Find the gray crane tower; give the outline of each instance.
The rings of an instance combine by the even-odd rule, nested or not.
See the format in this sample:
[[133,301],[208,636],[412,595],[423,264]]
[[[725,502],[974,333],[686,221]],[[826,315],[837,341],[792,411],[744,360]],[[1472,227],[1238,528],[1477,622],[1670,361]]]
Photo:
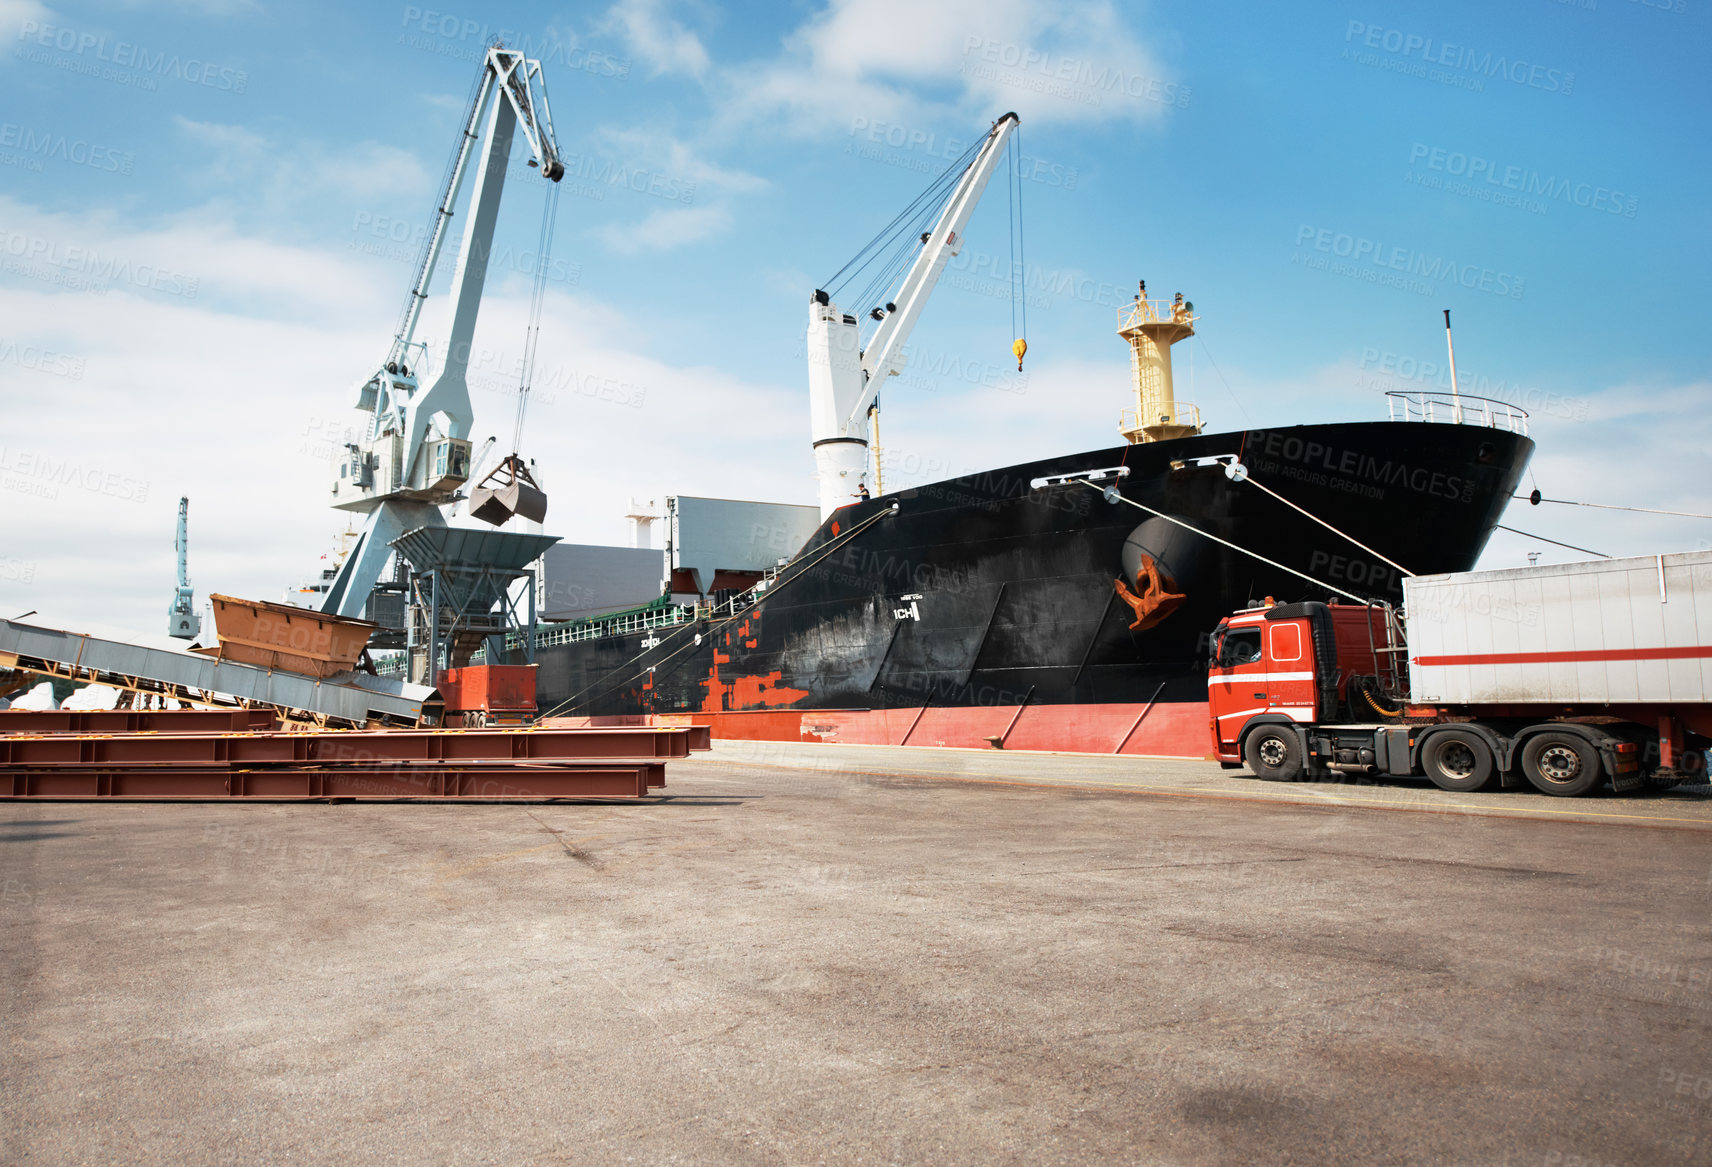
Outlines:
[[187,527],[188,497],[179,500],[175,544],[177,563],[177,585],[169,610],[168,633],[171,637],[193,641],[200,635],[200,617],[195,610],[193,590],[188,579],[187,564]]
[[[469,433],[474,418],[465,376],[514,132],[521,127],[533,155],[529,164],[555,183],[563,176],[539,62],[499,45],[488,48],[418,265],[417,274],[386,361],[360,389],[356,408],[372,415],[365,440],[346,445],[332,487],[332,507],[367,514],[364,527],[322,600],[321,611],[362,618],[371,592],[393,552],[392,543],[409,530],[447,525],[439,508],[453,500],[472,473]],[[430,388],[423,390],[418,380],[427,346],[413,338],[453,212],[479,140],[482,146],[452,288],[451,321],[444,366]]]

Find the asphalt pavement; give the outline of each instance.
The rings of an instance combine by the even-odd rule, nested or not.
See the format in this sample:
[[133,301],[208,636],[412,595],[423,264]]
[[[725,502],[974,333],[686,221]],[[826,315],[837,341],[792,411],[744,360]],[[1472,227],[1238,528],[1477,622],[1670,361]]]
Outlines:
[[1424,785],[1270,785],[1199,762],[962,751],[721,743],[711,754],[670,764],[665,798],[630,804],[0,804],[0,1162],[613,1163],[1659,1164],[1712,1162],[1712,800],[1703,789],[1561,801],[1525,790],[1453,796]]

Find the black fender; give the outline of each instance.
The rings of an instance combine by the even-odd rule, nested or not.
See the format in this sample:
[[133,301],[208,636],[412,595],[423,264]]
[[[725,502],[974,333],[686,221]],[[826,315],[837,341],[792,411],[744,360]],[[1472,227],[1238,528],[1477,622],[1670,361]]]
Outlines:
[[1448,730],[1459,730],[1471,732],[1486,742],[1492,754],[1496,771],[1501,776],[1511,769],[1510,758],[1514,751],[1512,744],[1499,732],[1492,727],[1479,722],[1446,722],[1421,727],[1415,734],[1410,756],[1412,773],[1422,773],[1420,758],[1423,746],[1432,737]]
[[1510,742],[1509,754],[1503,759],[1506,772],[1518,764],[1521,752],[1528,740],[1545,731],[1570,733],[1585,739],[1598,751],[1608,780],[1618,780],[1618,767],[1617,746],[1628,741],[1605,731],[1607,727],[1573,722],[1550,721],[1530,724],[1518,730]]
[[1261,713],[1249,718],[1243,725],[1237,736],[1236,741],[1239,757],[1245,754],[1247,737],[1253,730],[1262,726],[1288,726],[1294,730],[1302,750],[1304,777],[1313,773],[1318,769],[1314,764],[1308,733],[1309,726],[1304,725],[1284,714],[1272,713]]

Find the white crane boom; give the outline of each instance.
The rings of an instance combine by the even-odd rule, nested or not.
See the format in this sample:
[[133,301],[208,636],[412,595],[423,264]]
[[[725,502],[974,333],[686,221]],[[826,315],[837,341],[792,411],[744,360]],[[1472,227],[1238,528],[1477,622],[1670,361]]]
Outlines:
[[[480,138],[480,118],[496,85],[503,90],[512,108],[511,114],[524,133],[536,162],[549,179],[558,182],[564,169],[558,157],[547,97],[538,62],[501,48],[490,49],[477,95],[468,110],[458,150],[440,198],[414,283],[388,361],[406,362],[453,212],[475,144]],[[540,124],[533,113],[539,97]]]
[[903,347],[950,259],[961,251],[965,228],[1020,119],[1009,112],[992,126],[981,146],[950,195],[936,223],[890,302],[874,311],[883,318],[864,351],[860,346],[857,317],[841,311],[824,291],[817,290],[811,298],[806,348],[809,367],[812,427],[822,518],[857,499],[856,485],[864,481],[868,450],[865,419],[886,378],[900,374],[908,360]]
[[[521,127],[541,174],[557,183],[563,176],[539,61],[496,45],[488,49],[408,299],[386,361],[360,391],[356,408],[373,414],[366,441],[347,445],[333,485],[333,507],[368,514],[365,526],[322,601],[322,611],[361,618],[371,590],[393,552],[390,544],[409,529],[445,525],[439,507],[453,500],[472,470],[469,434],[474,417],[467,386],[467,369],[514,132]],[[450,322],[444,366],[430,388],[422,390],[417,374],[426,349],[414,336],[455,207],[480,142],[482,146],[451,290]]]

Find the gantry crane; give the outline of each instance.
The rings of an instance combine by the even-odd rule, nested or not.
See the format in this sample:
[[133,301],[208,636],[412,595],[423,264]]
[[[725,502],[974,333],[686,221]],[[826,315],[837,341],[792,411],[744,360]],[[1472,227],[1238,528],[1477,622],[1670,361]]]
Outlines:
[[[365,440],[346,445],[332,486],[332,507],[367,514],[366,524],[323,599],[322,612],[362,617],[371,591],[393,553],[391,543],[408,530],[446,524],[439,507],[452,501],[472,474],[470,433],[473,417],[465,375],[514,134],[520,126],[533,156],[529,163],[555,184],[564,176],[539,62],[498,44],[487,50],[399,325],[382,368],[361,387],[356,407],[373,415]],[[431,387],[422,390],[418,379],[427,346],[413,337],[460,192],[480,141],[481,145],[462,243],[452,284],[451,321],[444,365]]]
[[[879,263],[879,274],[868,289],[882,295],[889,290],[894,261],[882,253],[893,240],[920,248],[894,293],[867,313],[879,325],[863,346],[857,316],[842,312],[826,290],[816,289],[811,297],[806,349],[809,372],[812,430],[822,518],[859,498],[858,485],[865,485],[869,448],[867,417],[886,378],[900,374],[908,360],[903,347],[949,260],[961,251],[964,230],[1020,119],[1014,112],[1002,116],[968,153],[972,155],[947,195],[943,189],[957,173],[956,164],[829,282]],[[943,206],[933,229],[914,240],[912,223],[917,213],[930,214],[936,205]],[[1020,361],[1024,345],[1019,337],[1015,351]]]

